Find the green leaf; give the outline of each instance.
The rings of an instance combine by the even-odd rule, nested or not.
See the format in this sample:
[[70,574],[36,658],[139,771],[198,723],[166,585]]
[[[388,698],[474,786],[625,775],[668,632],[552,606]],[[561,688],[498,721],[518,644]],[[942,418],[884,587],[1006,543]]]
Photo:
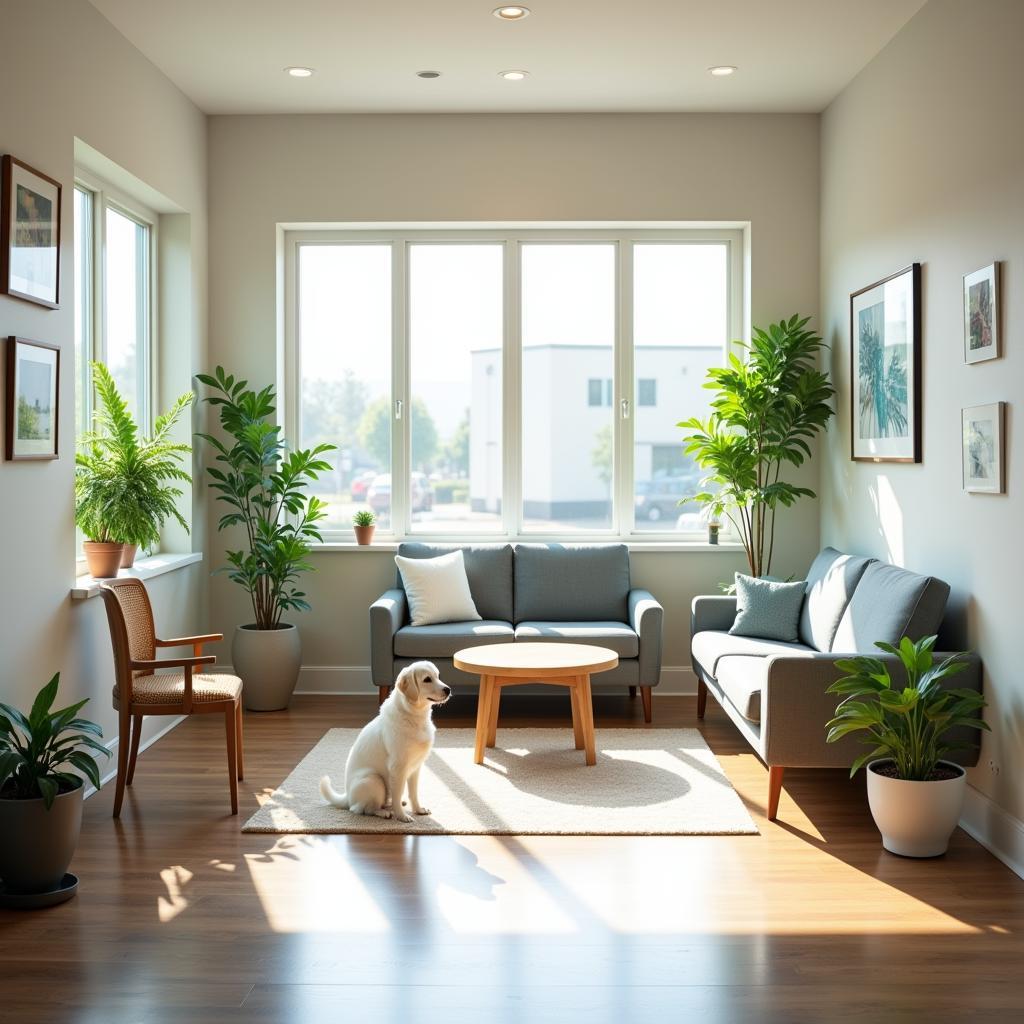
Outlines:
[[51,679],[48,684],[40,690],[33,704],[28,720],[33,728],[47,716],[55,700],[59,685],[60,675],[58,671]]
[[52,807],[53,802],[58,792],[58,787],[56,782],[51,778],[47,776],[39,776],[36,780],[36,784],[43,799],[45,808],[48,810]]

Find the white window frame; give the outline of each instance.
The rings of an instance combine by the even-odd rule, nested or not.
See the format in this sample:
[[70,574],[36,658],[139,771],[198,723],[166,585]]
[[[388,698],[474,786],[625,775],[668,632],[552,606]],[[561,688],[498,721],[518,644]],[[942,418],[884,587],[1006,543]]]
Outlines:
[[[94,361],[106,363],[106,210],[111,209],[148,229],[148,247],[144,254],[146,265],[146,288],[144,317],[145,339],[139,361],[139,391],[141,406],[137,414],[137,420],[143,432],[148,434],[152,428],[158,354],[158,213],[83,168],[75,167],[74,188],[86,192],[90,198],[90,221],[92,232],[89,285],[91,289],[89,304],[90,320],[86,342],[89,348],[82,365],[74,369],[82,383],[83,406],[82,421],[75,417],[76,445],[81,427],[91,428],[95,402],[88,365]],[[76,574],[81,575],[85,570],[85,558],[76,551]]]
[[[301,378],[298,315],[298,253],[305,245],[384,244],[392,247],[392,389],[391,528],[376,535],[383,541],[491,542],[620,540],[635,545],[695,544],[707,540],[704,532],[636,530],[633,420],[636,404],[633,341],[633,244],[726,244],[728,307],[723,361],[732,353],[734,339],[747,339],[745,266],[749,225],[739,221],[721,224],[681,223],[595,225],[578,224],[420,225],[279,225],[283,247],[284,311],[280,356],[282,402],[279,414],[287,437],[298,439]],[[502,529],[489,531],[475,529],[471,522],[460,532],[412,530],[409,475],[411,386],[408,264],[411,244],[502,244],[504,248],[502,403],[503,407],[503,460]],[[613,508],[610,528],[584,531],[524,531],[522,509],[522,357],[521,318],[522,245],[541,243],[559,244],[613,243],[616,247],[613,406]],[[352,529],[323,530],[325,546],[352,543]]]

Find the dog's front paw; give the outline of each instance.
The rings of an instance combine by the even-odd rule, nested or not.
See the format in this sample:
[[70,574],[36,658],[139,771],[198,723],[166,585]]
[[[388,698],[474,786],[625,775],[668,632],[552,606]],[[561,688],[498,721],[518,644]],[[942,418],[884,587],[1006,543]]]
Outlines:
[[393,812],[393,820],[402,823],[411,823],[415,820],[403,811]]
[[415,814],[420,815],[429,815],[432,813],[429,808],[423,807],[419,807],[415,809]]

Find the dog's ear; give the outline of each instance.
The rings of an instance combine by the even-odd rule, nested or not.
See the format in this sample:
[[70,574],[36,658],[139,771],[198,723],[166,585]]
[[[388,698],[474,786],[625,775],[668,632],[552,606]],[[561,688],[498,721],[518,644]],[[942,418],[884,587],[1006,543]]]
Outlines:
[[396,688],[411,700],[418,700],[420,693],[420,689],[418,679],[418,675],[415,665],[407,667],[401,671],[396,682]]

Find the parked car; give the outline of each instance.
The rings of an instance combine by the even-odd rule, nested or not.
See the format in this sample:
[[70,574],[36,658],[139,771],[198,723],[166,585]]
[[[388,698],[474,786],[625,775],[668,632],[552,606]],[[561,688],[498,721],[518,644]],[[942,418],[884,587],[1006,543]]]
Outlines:
[[[410,479],[410,497],[413,512],[432,511],[434,503],[434,491],[426,475],[420,472],[413,472]],[[390,474],[377,474],[366,492],[366,502],[375,512],[380,513],[389,510],[391,505],[391,489],[392,483]]]
[[366,500],[367,491],[378,474],[375,470],[365,470],[358,473],[352,480],[350,486],[350,492],[352,500],[358,502]]
[[651,522],[657,522],[667,517],[674,517],[680,514],[679,499],[687,495],[695,493],[699,484],[699,477],[692,475],[658,477],[649,481],[637,482],[635,501],[635,512],[637,520],[645,519]]
[[433,509],[435,493],[432,483],[423,472],[413,472],[411,476],[411,485],[410,492],[413,512],[429,511]]

